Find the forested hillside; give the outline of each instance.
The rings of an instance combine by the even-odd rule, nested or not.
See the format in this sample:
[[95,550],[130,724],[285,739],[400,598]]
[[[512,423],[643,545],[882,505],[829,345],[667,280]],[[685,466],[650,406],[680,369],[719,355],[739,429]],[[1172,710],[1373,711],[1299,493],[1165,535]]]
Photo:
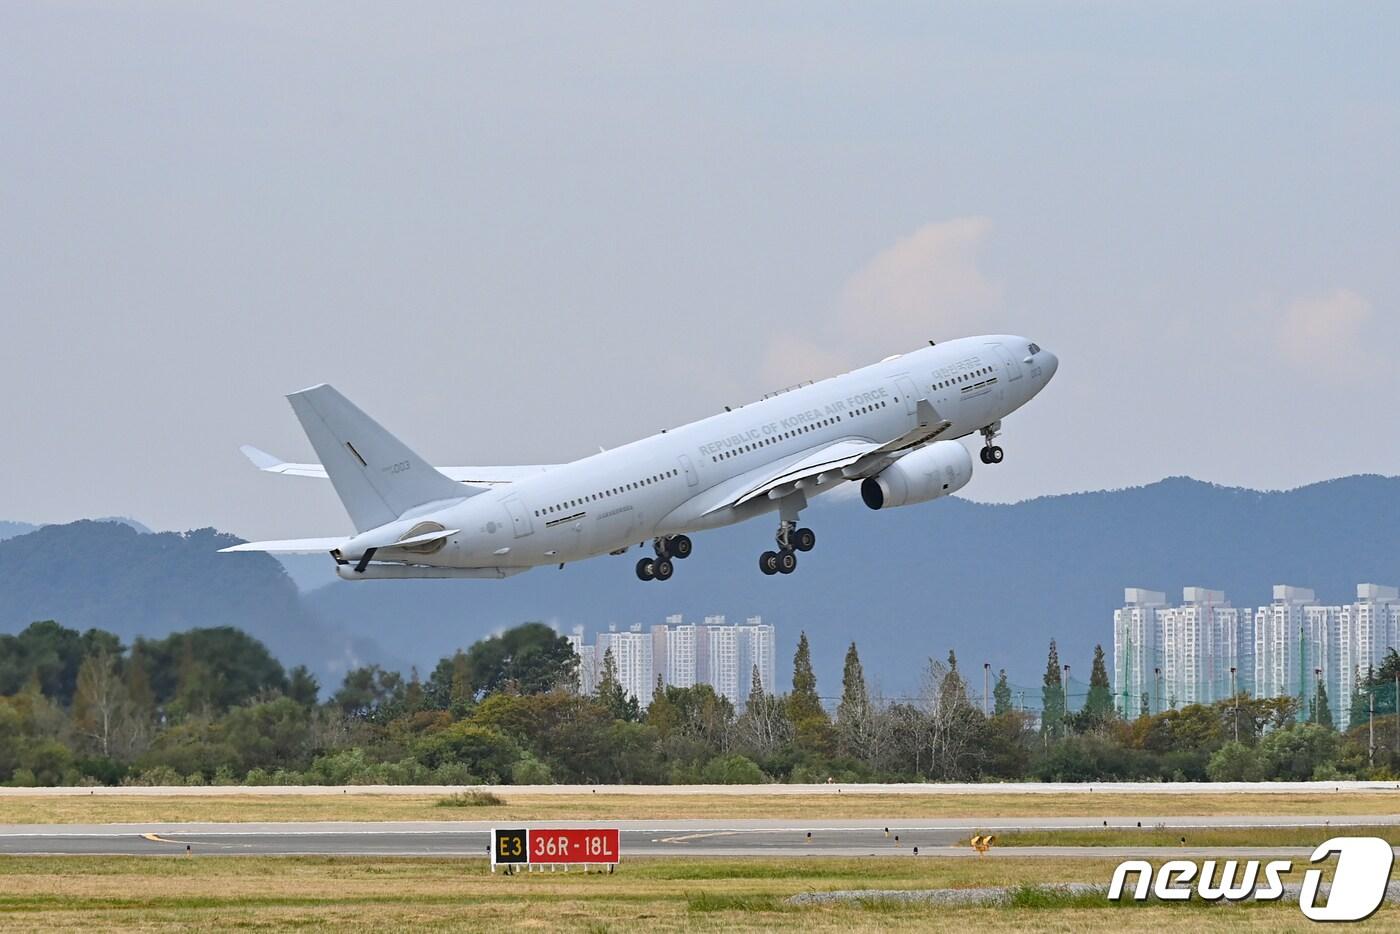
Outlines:
[[154,638],[191,627],[237,627],[265,643],[278,655],[294,664],[305,663],[324,677],[338,676],[365,656],[387,661],[371,639],[350,637],[315,618],[278,562],[262,554],[218,554],[218,550],[239,540],[209,528],[183,533],[140,533],[128,525],[109,521],[83,521],[64,525],[47,526],[0,542],[0,632],[16,632],[35,620],[56,619],[75,629],[102,628],[129,642],[139,636]]

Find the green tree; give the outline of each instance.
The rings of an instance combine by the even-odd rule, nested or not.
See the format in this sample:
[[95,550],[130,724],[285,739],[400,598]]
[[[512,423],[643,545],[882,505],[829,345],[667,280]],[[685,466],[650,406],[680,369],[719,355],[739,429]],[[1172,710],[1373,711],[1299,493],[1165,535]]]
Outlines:
[[1265,765],[1266,777],[1278,780],[1311,780],[1320,766],[1333,764],[1336,760],[1341,742],[1339,735],[1329,728],[1313,723],[1298,723],[1289,727],[1273,731],[1263,738],[1258,745],[1259,756]]
[[836,720],[837,733],[842,751],[852,755],[858,745],[857,739],[866,729],[871,713],[868,691],[856,644],[852,642],[847,651],[843,668],[842,695],[838,704]]
[[71,703],[76,690],[78,671],[85,657],[103,652],[114,658],[122,654],[120,642],[115,635],[101,630],[91,629],[82,634],[50,619],[32,623],[16,635],[0,635],[0,694],[16,694],[32,678],[36,678],[42,694],[65,706]]
[[605,651],[597,692],[598,701],[606,712],[614,719],[630,722],[634,722],[641,718],[638,699],[629,694],[619,680],[616,661],[610,645]]
[[1043,677],[1041,731],[1046,738],[1058,738],[1064,734],[1066,714],[1065,695],[1060,662],[1056,642],[1052,639],[1050,643],[1046,669]]
[[262,642],[233,627],[215,627],[176,632],[160,640],[137,639],[133,651],[142,655],[156,705],[168,705],[177,701],[184,712],[209,709],[214,714],[267,694],[287,692],[288,684],[284,669]]
[[567,639],[543,623],[531,622],[511,628],[500,634],[477,642],[468,649],[467,660],[473,687],[477,693],[492,693],[509,686],[521,693],[542,693],[574,683],[579,661]]
[[1323,727],[1334,729],[1334,723],[1327,694],[1325,681],[1318,679],[1316,693],[1312,702],[1313,714],[1312,721]]
[[1256,749],[1232,740],[1226,743],[1212,755],[1207,766],[1207,774],[1211,781],[1230,782],[1249,782],[1260,781],[1265,778],[1265,765]]
[[1114,709],[1111,684],[1107,673],[1103,648],[1100,644],[1095,646],[1088,691],[1085,706],[1082,712],[1083,717],[1090,725],[1102,725],[1113,719],[1115,713]]
[[994,716],[1001,716],[1011,713],[1013,709],[1012,692],[1007,677],[1005,668],[999,670],[998,677],[993,690]]
[[287,696],[304,707],[314,706],[318,701],[320,688],[318,680],[305,665],[298,665],[289,672],[288,681]]
[[831,723],[817,693],[816,680],[811,663],[810,646],[804,630],[800,635],[793,663],[793,689],[787,700],[788,714],[795,730],[795,740],[799,748],[820,754],[829,752],[831,744]]
[[358,668],[347,672],[341,687],[332,698],[332,703],[348,716],[364,718],[374,718],[403,701],[405,688],[401,674],[383,669],[378,664]]

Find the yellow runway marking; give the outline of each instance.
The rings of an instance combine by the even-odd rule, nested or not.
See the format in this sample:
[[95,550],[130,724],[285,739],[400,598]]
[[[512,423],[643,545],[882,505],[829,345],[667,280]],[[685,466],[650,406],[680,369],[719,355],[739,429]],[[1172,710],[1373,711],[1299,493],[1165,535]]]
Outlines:
[[152,842],[178,844],[181,842],[179,841],[167,839],[153,833],[141,833],[142,838]]

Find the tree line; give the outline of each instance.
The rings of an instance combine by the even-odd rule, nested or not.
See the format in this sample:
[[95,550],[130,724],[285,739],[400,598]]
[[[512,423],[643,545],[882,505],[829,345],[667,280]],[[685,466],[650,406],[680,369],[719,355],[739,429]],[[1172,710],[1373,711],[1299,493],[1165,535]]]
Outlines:
[[754,670],[741,707],[706,685],[682,688],[658,683],[645,706],[623,688],[609,652],[594,696],[577,692],[578,659],[565,639],[540,622],[518,626],[442,658],[426,677],[366,665],[347,672],[337,689],[325,691],[304,665],[286,669],[261,643],[233,627],[195,629],[124,645],[114,634],[95,629],[79,632],[49,620],[0,638],[0,782],[13,785],[101,784],[602,783],[710,783],[904,781],[1390,778],[1400,772],[1400,725],[1393,688],[1400,666],[1394,653],[1362,682],[1367,710],[1345,734],[1333,729],[1324,701],[1305,709],[1296,698],[1256,699],[1244,694],[1219,703],[1124,718],[1115,711],[1101,647],[1096,650],[1083,709],[1068,711],[1057,650],[1051,642],[1039,713],[1017,709],[1003,670],[987,711],[972,699],[954,653],[926,662],[915,695],[891,700],[869,686],[854,642],[847,648],[839,701],[831,711],[821,701],[805,632],[794,654],[790,692],[769,693]]

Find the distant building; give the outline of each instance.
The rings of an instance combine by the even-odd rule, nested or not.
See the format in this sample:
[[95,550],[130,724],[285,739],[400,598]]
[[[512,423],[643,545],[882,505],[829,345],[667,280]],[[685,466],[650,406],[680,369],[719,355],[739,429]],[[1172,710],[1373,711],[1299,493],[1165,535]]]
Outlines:
[[690,688],[697,684],[698,639],[698,628],[693,624],[684,624],[679,616],[668,617],[668,633],[666,645],[666,670],[664,676],[666,684],[681,688]]
[[616,663],[618,682],[628,694],[636,698],[643,708],[649,705],[654,689],[652,642],[651,634],[642,632],[640,624],[632,626],[627,632],[609,631],[609,643]]
[[1155,670],[1160,666],[1159,650],[1161,621],[1160,612],[1166,605],[1165,593],[1138,588],[1126,588],[1124,592],[1124,606],[1114,612],[1114,686],[1115,702],[1121,716],[1134,718],[1142,711],[1142,698],[1147,697],[1150,711],[1159,714],[1162,703],[1156,692]]
[[700,634],[699,680],[710,685],[717,693],[729,699],[737,707],[741,707],[747,690],[741,698],[739,690],[739,650],[738,627],[725,625],[725,616],[706,617],[706,622]]
[[[1315,593],[1312,589],[1283,585],[1274,585],[1272,603],[1257,610],[1255,614],[1254,684],[1253,693],[1256,697],[1300,696],[1307,678],[1302,674],[1309,666],[1307,638],[1309,623],[1307,608],[1316,605]],[[1318,625],[1315,617],[1312,625]]]
[[1380,667],[1389,650],[1400,646],[1400,589],[1374,584],[1360,584],[1357,588],[1356,603],[1339,609],[1335,686],[1329,681],[1328,690],[1334,721],[1341,730],[1349,727],[1351,705],[1358,681],[1372,669]]
[[1163,593],[1136,588],[1125,589],[1124,606],[1114,612],[1114,689],[1116,706],[1125,717],[1141,712],[1144,694],[1151,712],[1194,703],[1208,704],[1228,699],[1235,690],[1261,698],[1296,697],[1301,718],[1313,715],[1319,685],[1325,686],[1332,722],[1340,729],[1347,729],[1357,684],[1372,669],[1381,666],[1389,650],[1400,647],[1400,589],[1373,584],[1358,585],[1354,604],[1324,606],[1309,587],[1274,585],[1272,603],[1252,610],[1232,607],[1223,592],[1196,587],[1184,588],[1182,606],[1168,606]]
[[620,685],[644,707],[650,704],[658,677],[664,685],[687,688],[706,683],[740,709],[746,701],[756,666],[765,691],[773,692],[775,677],[775,628],[758,617],[749,617],[744,625],[728,625],[724,615],[707,616],[703,625],[685,623],[681,614],[673,614],[644,633],[640,624],[620,633],[615,624],[597,635],[595,646],[585,645],[583,627],[577,625],[567,639],[580,659],[579,688],[584,693],[595,693],[602,676],[605,654],[611,649]]
[[776,637],[774,625],[764,624],[760,616],[748,617],[745,624],[737,626],[738,650],[737,680],[736,689],[739,696],[735,706],[743,708],[751,691],[753,671],[757,668],[763,691],[774,694]]
[[581,694],[591,694],[597,691],[598,659],[595,646],[584,643],[584,626],[578,625],[573,627],[571,634],[566,637],[571,647],[579,659],[577,674],[577,688]]
[[1183,591],[1183,606],[1166,608],[1161,611],[1162,624],[1160,650],[1162,674],[1167,706],[1173,708],[1199,703],[1210,704],[1228,694],[1228,671],[1222,682],[1222,669],[1227,669],[1216,644],[1223,626],[1230,622],[1232,615],[1219,612],[1230,608],[1223,592],[1199,587],[1186,587]]

